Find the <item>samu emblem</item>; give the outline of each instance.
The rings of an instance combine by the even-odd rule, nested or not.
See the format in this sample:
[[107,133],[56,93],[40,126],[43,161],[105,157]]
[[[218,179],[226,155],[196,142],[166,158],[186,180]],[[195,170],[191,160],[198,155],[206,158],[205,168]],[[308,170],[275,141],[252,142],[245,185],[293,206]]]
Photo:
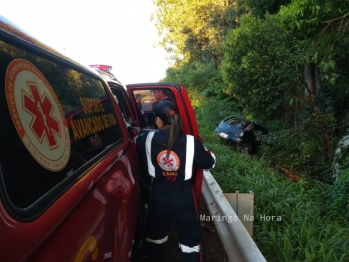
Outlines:
[[177,171],[179,168],[180,164],[180,160],[178,156],[174,151],[170,151],[169,157],[167,159],[167,150],[162,150],[157,156],[157,161],[161,168],[166,171]]
[[6,96],[7,102],[13,123],[24,145],[35,160],[42,166],[50,171],[57,172],[63,169],[68,163],[70,156],[70,140],[68,127],[64,112],[54,91],[50,84],[40,70],[27,60],[21,59],[15,59],[9,65],[6,72]]

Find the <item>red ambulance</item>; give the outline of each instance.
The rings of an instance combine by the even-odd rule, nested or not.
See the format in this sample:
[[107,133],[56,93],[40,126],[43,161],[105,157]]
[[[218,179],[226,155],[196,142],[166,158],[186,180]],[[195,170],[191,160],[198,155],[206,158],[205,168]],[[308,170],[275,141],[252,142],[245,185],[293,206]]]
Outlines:
[[[127,129],[128,124],[139,128],[154,128],[152,111],[139,110],[134,96],[140,93],[144,100],[151,98],[149,90],[164,89],[177,105],[183,124],[185,132],[199,137],[194,113],[185,90],[181,85],[170,83],[133,84],[125,87],[114,78],[106,79],[94,70],[81,65],[38,41],[18,28],[4,17],[0,17],[0,262],[25,261],[113,261],[118,262],[131,261],[141,210],[141,204],[139,186],[139,164],[136,149]],[[194,183],[196,198],[200,200],[202,172],[195,170],[196,178]]]

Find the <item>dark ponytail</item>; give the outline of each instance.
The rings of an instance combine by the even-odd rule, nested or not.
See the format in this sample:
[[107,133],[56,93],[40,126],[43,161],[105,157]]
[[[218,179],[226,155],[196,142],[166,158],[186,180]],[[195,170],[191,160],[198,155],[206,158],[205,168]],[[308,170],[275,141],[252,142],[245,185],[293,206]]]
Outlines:
[[182,123],[180,118],[178,114],[178,111],[176,107],[172,102],[168,101],[163,101],[156,105],[154,113],[155,113],[155,117],[159,117],[162,121],[164,125],[170,125],[170,133],[167,148],[167,159],[169,156],[170,150],[171,150],[179,135],[182,131]]

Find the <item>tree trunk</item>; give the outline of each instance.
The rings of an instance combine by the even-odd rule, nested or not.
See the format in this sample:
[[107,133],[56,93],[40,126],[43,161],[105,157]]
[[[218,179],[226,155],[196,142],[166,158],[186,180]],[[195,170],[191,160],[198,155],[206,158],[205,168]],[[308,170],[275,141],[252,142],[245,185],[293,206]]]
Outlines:
[[327,151],[329,159],[332,159],[332,154],[333,146],[332,139],[329,135],[321,119],[321,117],[320,113],[317,108],[315,101],[316,85],[316,72],[314,64],[310,64],[305,68],[304,73],[304,79],[306,83],[305,90],[305,96],[309,102],[309,103],[313,108],[314,113],[316,122],[320,128],[325,138],[327,145]]
[[307,97],[312,94],[314,95],[316,94],[315,90],[316,92],[315,72],[315,68],[314,64],[309,64],[306,68],[305,66],[304,74],[304,78],[307,84],[307,88],[305,88],[305,96]]

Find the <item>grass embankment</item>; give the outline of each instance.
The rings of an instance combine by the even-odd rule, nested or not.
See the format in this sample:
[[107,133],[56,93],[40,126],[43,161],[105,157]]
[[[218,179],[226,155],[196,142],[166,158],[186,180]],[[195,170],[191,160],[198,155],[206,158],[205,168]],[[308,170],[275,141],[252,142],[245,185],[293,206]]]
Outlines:
[[216,153],[217,159],[216,166],[211,172],[224,192],[233,192],[237,191],[241,193],[253,191],[255,196],[254,202],[255,206],[254,213],[254,240],[265,257],[267,261],[312,261],[316,262],[323,261],[329,262],[336,261],[349,261],[349,226],[347,221],[330,208],[331,202],[329,198],[333,186],[314,180],[305,180],[301,178],[299,182],[292,182],[275,167],[269,167],[264,164],[263,157],[258,155],[237,154],[231,147],[225,146],[214,131],[219,122],[224,118],[235,114],[224,110],[218,103],[213,106],[208,104],[203,107],[199,107],[196,112],[200,134],[205,145],[211,148]]

